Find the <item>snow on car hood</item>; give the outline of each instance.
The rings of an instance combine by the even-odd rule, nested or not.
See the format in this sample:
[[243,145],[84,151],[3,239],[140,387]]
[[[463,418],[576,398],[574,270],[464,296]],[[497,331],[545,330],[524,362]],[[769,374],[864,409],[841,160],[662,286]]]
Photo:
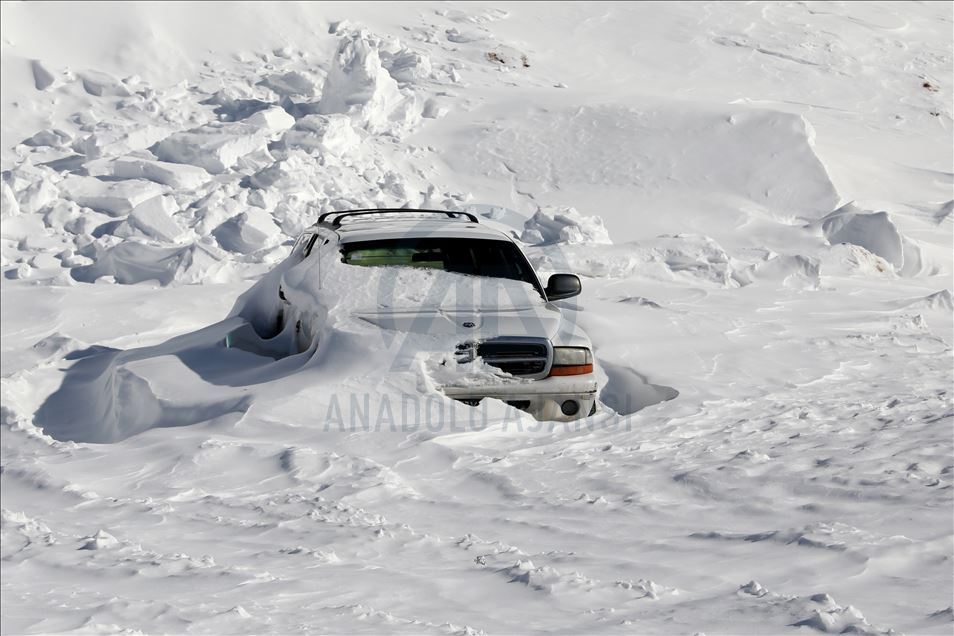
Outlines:
[[481,339],[505,335],[524,335],[549,338],[555,334],[561,319],[559,312],[549,307],[497,308],[479,306],[471,308],[446,308],[440,307],[413,309],[369,309],[355,310],[352,315],[385,329],[421,333],[457,335],[465,339],[476,338]]

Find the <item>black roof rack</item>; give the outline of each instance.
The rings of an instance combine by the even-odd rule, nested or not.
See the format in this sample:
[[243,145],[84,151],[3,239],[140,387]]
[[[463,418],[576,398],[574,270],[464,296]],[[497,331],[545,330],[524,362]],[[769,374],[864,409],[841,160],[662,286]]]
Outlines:
[[[454,219],[461,217],[466,217],[470,222],[479,223],[479,219],[473,213],[456,211],[419,209],[407,208],[385,208],[381,209],[367,209],[349,210],[333,212],[327,212],[320,215],[316,224],[329,226],[334,229],[340,228],[342,219],[347,217],[377,214],[406,213],[421,213],[440,214],[445,215],[449,218]],[[330,217],[334,217],[330,222],[326,223],[326,220]]]

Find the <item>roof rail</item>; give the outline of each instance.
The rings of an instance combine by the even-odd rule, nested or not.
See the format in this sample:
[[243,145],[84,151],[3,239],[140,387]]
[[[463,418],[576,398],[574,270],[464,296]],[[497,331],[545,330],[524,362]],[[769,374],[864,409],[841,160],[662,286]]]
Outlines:
[[[456,211],[419,209],[407,208],[385,208],[381,209],[367,209],[349,210],[333,212],[327,212],[320,215],[317,221],[316,225],[325,225],[335,229],[340,227],[342,219],[349,217],[376,214],[419,213],[441,214],[453,219],[461,217],[466,217],[470,222],[479,223],[479,219],[473,213]],[[326,220],[330,217],[334,217],[330,222],[326,223]]]

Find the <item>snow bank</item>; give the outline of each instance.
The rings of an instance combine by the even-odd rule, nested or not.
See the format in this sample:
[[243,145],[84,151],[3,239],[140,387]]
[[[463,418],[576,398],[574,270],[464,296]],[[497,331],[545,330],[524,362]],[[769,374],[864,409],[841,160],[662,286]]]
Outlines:
[[105,181],[92,177],[69,176],[58,184],[63,197],[85,207],[114,216],[128,215],[134,208],[145,201],[163,193],[164,189],[155,183],[138,179],[115,181]]
[[221,246],[230,251],[244,254],[248,254],[274,245],[280,236],[280,230],[273,220],[272,216],[263,210],[254,208],[250,208],[225,222],[213,231],[213,235]]
[[[364,29],[343,36],[322,89],[318,109],[320,114],[346,113],[353,119],[356,125],[373,133],[389,132],[402,133],[420,121],[420,109],[412,92],[400,88],[397,82],[383,65],[379,52],[382,41]],[[409,73],[405,61],[398,65],[398,74],[405,78],[415,75],[413,71]]]
[[164,247],[126,240],[113,245],[96,243],[80,253],[92,260],[91,264],[73,268],[70,273],[74,279],[81,282],[94,283],[105,277],[121,284],[134,284],[149,281],[153,281],[161,285],[167,285],[175,281],[182,283],[212,282],[216,281],[215,270],[223,257],[215,248],[204,243],[196,243],[179,247]]
[[310,152],[343,157],[353,154],[358,154],[361,138],[352,126],[350,118],[342,114],[336,115],[310,115],[303,117],[296,122],[292,129],[286,132],[281,139],[281,144],[287,148],[300,148]]
[[200,167],[213,174],[225,173],[234,167],[240,158],[255,152],[267,152],[268,131],[261,126],[247,123],[227,123],[213,122],[204,126],[183,132],[174,133],[161,141],[154,149],[156,155],[161,161],[189,164]]
[[[248,409],[248,397],[237,396],[220,401],[190,398],[180,394],[172,398],[157,396],[150,384],[133,370],[135,361],[165,356],[183,355],[186,351],[201,352],[215,346],[229,331],[239,325],[237,320],[218,324],[171,340],[161,345],[125,351],[86,351],[71,369],[66,381],[37,411],[35,421],[46,433],[57,439],[97,443],[112,443],[153,428],[186,425]],[[99,549],[112,544],[107,540],[91,544],[87,549]]]
[[691,234],[661,236],[643,241],[616,245],[558,244],[534,246],[527,249],[527,256],[538,272],[573,272],[587,277],[619,279],[638,274],[645,277],[661,280],[683,280],[722,287],[735,287],[745,283],[747,279],[739,280],[732,265],[732,260],[722,246],[711,237]]
[[141,203],[134,208],[124,222],[112,234],[123,237],[139,235],[149,239],[173,243],[178,242],[185,234],[185,230],[172,215],[179,210],[174,199],[168,196],[156,196]]
[[573,207],[559,207],[539,209],[525,224],[521,238],[523,242],[535,245],[556,244],[577,244],[584,243],[607,244],[612,243],[600,217],[596,216],[584,216]]
[[852,202],[841,207],[825,217],[820,222],[821,231],[830,245],[847,244],[860,247],[890,264],[894,271],[903,276],[912,276],[920,273],[923,267],[920,250],[915,242],[903,236],[892,221],[887,212],[872,212],[864,211]]
[[73,149],[91,159],[108,156],[126,155],[132,152],[146,149],[166,137],[169,133],[169,129],[163,126],[151,125],[130,125],[126,123],[117,124],[108,122],[95,125],[95,132],[77,139],[72,145]]
[[124,179],[144,179],[168,186],[177,191],[184,191],[193,190],[207,183],[213,177],[207,171],[200,167],[183,164],[152,160],[135,157],[126,157],[110,161],[106,166],[111,175]]

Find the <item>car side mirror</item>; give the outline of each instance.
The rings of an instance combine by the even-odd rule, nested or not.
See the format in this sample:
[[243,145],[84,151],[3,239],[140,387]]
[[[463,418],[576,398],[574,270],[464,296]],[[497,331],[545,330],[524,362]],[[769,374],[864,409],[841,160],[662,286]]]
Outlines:
[[582,286],[579,277],[573,274],[554,274],[549,279],[545,291],[548,301],[560,300],[580,295]]

